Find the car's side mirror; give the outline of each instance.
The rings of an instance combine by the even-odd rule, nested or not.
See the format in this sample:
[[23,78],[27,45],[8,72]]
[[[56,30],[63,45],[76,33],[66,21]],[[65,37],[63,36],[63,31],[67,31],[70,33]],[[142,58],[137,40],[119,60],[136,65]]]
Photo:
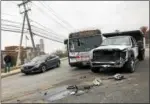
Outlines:
[[64,44],[67,44],[68,43],[68,39],[65,39],[64,42]]

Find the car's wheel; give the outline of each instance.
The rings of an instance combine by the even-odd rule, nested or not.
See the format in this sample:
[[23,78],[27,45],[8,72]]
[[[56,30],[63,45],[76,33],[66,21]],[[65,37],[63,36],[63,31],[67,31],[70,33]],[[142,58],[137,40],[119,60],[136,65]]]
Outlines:
[[60,61],[58,61],[57,66],[58,67],[60,67]]
[[126,70],[131,73],[133,73],[135,70],[135,62],[134,58],[131,57],[125,65],[124,69],[125,67],[125,71]]
[[24,73],[25,75],[29,75],[29,73]]
[[44,72],[46,71],[46,66],[44,65],[41,66],[41,71]]
[[95,67],[97,68],[93,67],[91,67],[91,71],[95,73],[98,73],[100,70],[100,68]]

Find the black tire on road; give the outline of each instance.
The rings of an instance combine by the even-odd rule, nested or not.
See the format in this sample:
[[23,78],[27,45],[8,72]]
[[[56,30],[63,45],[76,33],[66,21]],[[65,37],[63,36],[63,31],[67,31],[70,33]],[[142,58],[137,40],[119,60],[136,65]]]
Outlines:
[[125,65],[124,66],[125,70],[126,70],[131,73],[133,73],[135,70],[135,62],[134,58],[131,57],[128,61],[128,63],[127,61]]
[[95,73],[96,73],[100,72],[100,68],[96,67],[91,67],[91,71]]
[[24,73],[25,75],[29,75],[29,73]]
[[41,65],[40,69],[41,67],[41,72],[45,72],[46,70],[46,66],[45,65]]

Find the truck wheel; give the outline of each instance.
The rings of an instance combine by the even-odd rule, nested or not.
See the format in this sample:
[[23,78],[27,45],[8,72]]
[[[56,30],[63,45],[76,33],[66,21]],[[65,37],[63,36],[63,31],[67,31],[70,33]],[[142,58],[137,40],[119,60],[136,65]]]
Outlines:
[[125,67],[125,70],[129,71],[127,72],[133,73],[135,70],[135,62],[134,58],[130,58],[128,62],[126,63],[124,69]]
[[95,73],[97,73],[101,70],[100,69],[96,67],[95,69],[95,67],[91,67],[91,71]]

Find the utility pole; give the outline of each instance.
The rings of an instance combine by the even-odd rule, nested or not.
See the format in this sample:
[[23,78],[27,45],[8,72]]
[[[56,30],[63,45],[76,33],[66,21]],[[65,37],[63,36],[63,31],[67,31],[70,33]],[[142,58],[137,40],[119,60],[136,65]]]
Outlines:
[[19,66],[21,63],[21,57],[20,59],[21,53],[21,48],[23,37],[24,30],[25,18],[25,13],[24,16],[23,22],[21,35],[19,48],[18,53],[17,62],[16,66]]
[[34,41],[32,32],[30,22],[29,21],[28,12],[30,9],[27,10],[26,5],[29,1],[30,0],[24,0],[26,1],[22,1],[24,2],[18,5],[19,7],[23,5],[24,10],[25,11],[20,14],[24,13],[24,19],[22,28],[22,32],[20,42],[19,50],[18,54],[17,65],[21,64],[20,63],[19,59],[20,61],[20,57],[21,49],[20,49],[22,44],[23,36],[24,27],[25,23],[24,25],[25,19],[26,17],[27,21],[28,28],[30,35],[33,48],[33,53],[35,57],[36,55],[36,51]]

